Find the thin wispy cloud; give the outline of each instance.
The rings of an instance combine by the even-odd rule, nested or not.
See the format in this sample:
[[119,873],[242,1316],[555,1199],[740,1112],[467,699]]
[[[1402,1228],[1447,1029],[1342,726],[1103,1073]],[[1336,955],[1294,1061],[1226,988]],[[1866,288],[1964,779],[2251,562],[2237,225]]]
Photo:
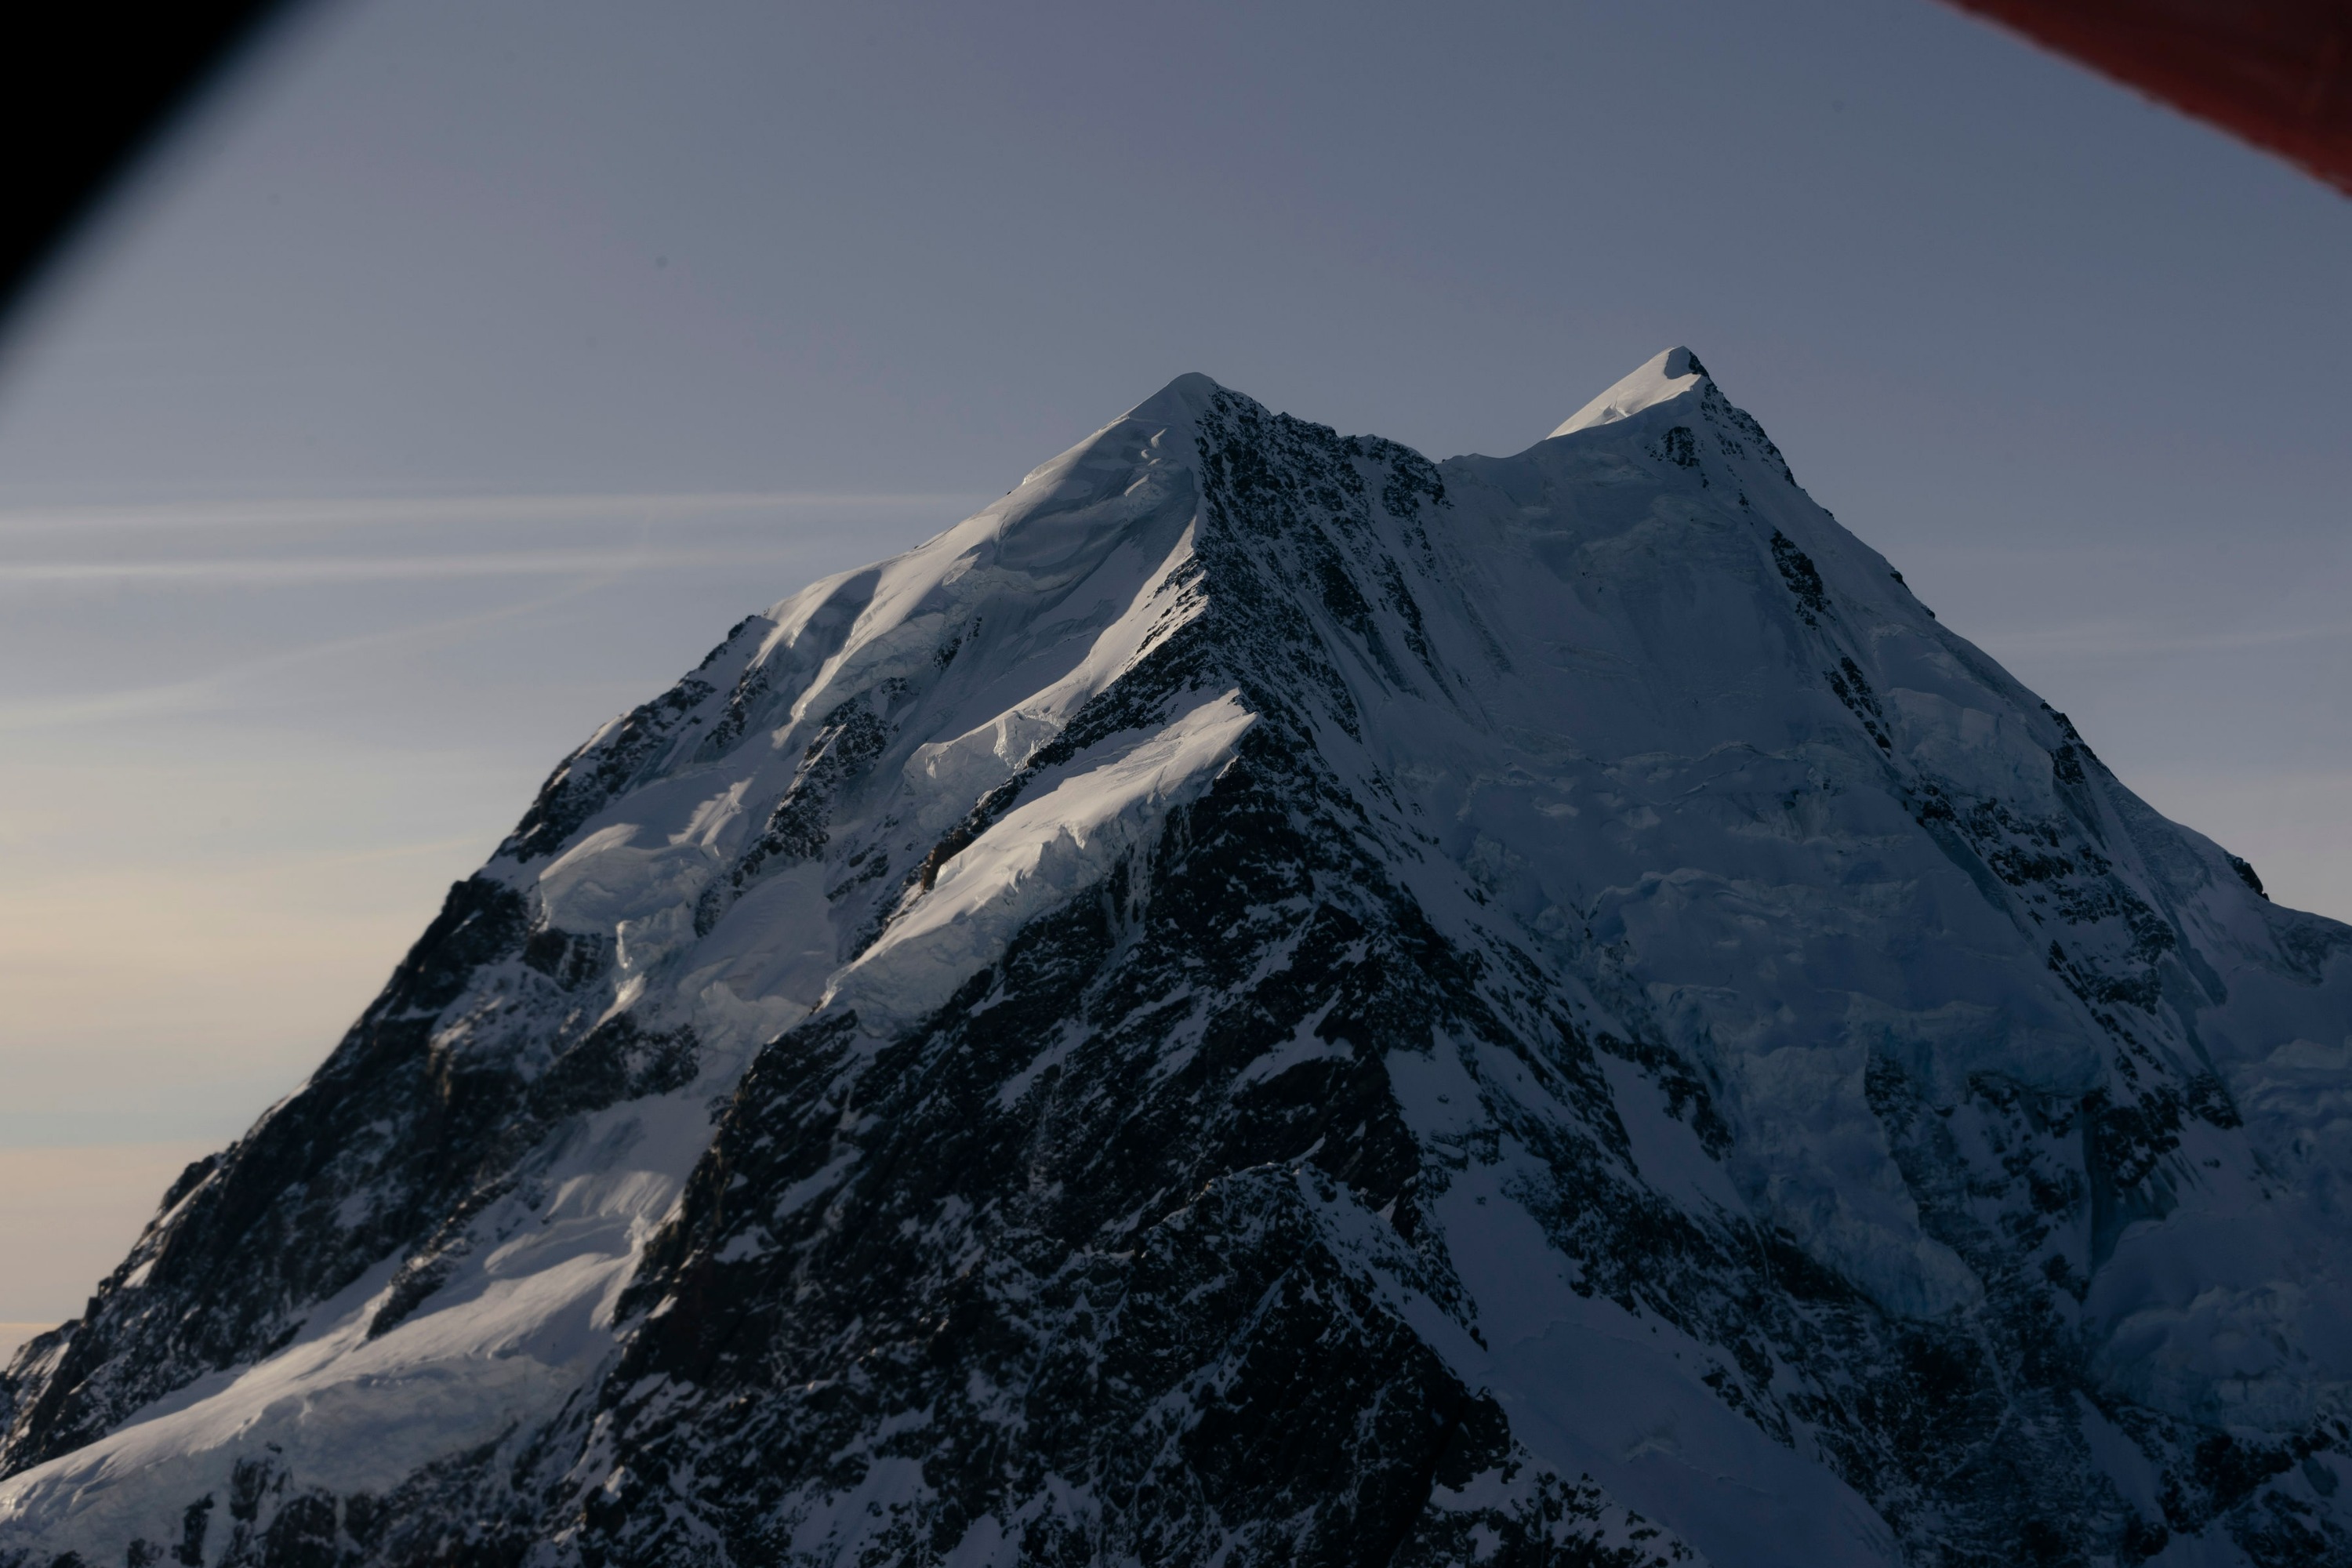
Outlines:
[[183,716],[235,706],[237,689],[290,668],[308,668],[332,658],[439,640],[453,641],[501,622],[544,611],[608,586],[619,573],[579,576],[556,591],[466,615],[303,644],[176,681],[51,700],[0,704],[0,733],[108,722],[129,718]]
[[[244,707],[287,678],[339,658],[459,643],[492,627],[621,586],[723,567],[772,577],[777,595],[812,576],[811,560],[839,554],[846,540],[872,538],[879,554],[888,535],[943,526],[978,504],[971,494],[760,491],[664,494],[318,499],[164,507],[0,508],[0,591],[18,599],[88,587],[154,591],[338,587],[507,580],[518,584],[518,597],[492,607],[292,647],[133,687],[0,700],[0,733],[159,717],[183,717]],[[235,536],[256,529],[297,533],[261,549]],[[85,546],[63,560],[56,554],[67,540]],[[772,533],[759,524],[763,515],[780,520]],[[698,529],[724,530],[721,542]]]
[[270,556],[0,563],[0,584],[19,584],[153,582],[257,586],[522,576],[597,575],[701,565],[787,563],[802,552],[787,548],[756,551],[730,548],[677,549],[644,547],[625,551],[564,549],[372,556]]
[[971,492],[866,492],[778,490],[619,494],[516,494],[465,496],[318,498],[145,505],[0,505],[0,537],[67,531],[152,530],[193,531],[262,528],[344,528],[390,524],[524,523],[571,520],[638,521],[657,524],[766,511],[870,513],[877,510],[940,509],[943,512],[985,501]]

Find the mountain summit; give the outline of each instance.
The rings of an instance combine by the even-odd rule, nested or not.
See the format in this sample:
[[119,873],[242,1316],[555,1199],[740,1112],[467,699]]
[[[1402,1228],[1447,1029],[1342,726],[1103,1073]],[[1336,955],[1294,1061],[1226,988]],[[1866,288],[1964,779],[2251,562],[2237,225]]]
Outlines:
[[1656,405],[1696,389],[1706,379],[1706,372],[1695,354],[1685,347],[1673,348],[1653,359],[1596,397],[1550,433],[1553,438],[1633,416]]
[[222,1154],[191,1167],[81,1319],[26,1346],[0,1384],[0,1564],[404,1564],[2340,1563],[2352,1561],[2352,929],[2266,901],[2250,868],[2131,795],[2064,719],[1927,614],[1888,564],[1807,498],[1766,433],[1676,348],[1516,457],[1444,461],[1283,416],[1187,375],[918,550],[820,583],[735,626],[697,669],[569,756],[310,1080]]

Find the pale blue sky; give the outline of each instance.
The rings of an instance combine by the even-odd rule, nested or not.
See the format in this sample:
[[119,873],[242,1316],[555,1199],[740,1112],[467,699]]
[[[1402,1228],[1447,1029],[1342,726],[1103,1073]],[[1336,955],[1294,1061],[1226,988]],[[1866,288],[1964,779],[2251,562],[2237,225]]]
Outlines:
[[[1938,613],[2072,715],[2104,757],[2159,807],[2251,858],[2284,900],[2352,918],[2352,555],[2351,204],[2241,147],[1926,0],[1501,5],[649,6],[590,0],[339,0],[283,26],[81,245],[0,350],[0,1150],[222,1140],[300,1079],[564,750],[693,663],[733,620],[807,580],[934,532],[1181,371],[1198,370],[1300,416],[1446,454],[1519,449],[1650,353],[1685,342],[1772,433],[1813,495],[1895,561]],[[38,1266],[1,1275],[0,1321],[67,1312],[136,1227],[136,1203],[115,1222],[14,1245]]]

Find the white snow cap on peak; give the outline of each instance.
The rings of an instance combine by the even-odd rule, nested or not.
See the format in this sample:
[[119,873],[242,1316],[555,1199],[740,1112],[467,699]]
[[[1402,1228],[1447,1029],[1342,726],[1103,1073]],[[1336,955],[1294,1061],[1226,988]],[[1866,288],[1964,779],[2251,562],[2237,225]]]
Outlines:
[[1655,356],[1593,399],[1551,432],[1549,438],[1622,420],[1691,389],[1707,375],[1696,356],[1687,347],[1676,346]]
[[1180,374],[1160,390],[1129,410],[1123,418],[1147,422],[1179,421],[1200,412],[1221,388],[1211,377],[1196,372]]

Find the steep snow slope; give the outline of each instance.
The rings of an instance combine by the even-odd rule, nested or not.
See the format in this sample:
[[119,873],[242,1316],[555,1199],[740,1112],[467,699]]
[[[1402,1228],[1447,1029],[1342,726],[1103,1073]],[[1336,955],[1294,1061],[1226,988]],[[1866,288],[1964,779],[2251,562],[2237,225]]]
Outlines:
[[81,1321],[26,1349],[1,1391],[0,1562],[267,1563],[2331,1563],[2350,1561],[2347,1170],[2352,1170],[2352,930],[2270,905],[2247,867],[2138,803],[2058,715],[1931,617],[1886,564],[1806,498],[1763,432],[1679,349],[1645,365],[1523,455],[1444,462],[1289,419],[1191,375],[1036,472],[1000,503],[904,557],[820,584],[739,626],[695,673],[575,752],[309,1086],[187,1177]]

